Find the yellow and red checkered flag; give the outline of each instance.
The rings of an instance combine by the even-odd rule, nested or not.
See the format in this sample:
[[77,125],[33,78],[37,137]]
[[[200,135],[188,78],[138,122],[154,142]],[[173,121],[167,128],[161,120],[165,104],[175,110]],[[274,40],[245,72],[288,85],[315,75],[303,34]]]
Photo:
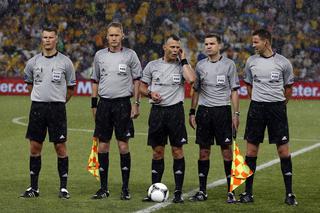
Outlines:
[[239,147],[238,146],[235,140],[233,140],[233,157],[231,173],[230,189],[228,190],[231,192],[237,188],[239,186],[246,181],[247,178],[253,174],[249,167],[246,163],[243,157],[240,153]]
[[87,170],[98,180],[100,179],[99,174],[99,170],[98,153],[97,151],[98,147],[98,143],[96,138],[93,138],[93,140],[91,150],[90,157],[89,155]]

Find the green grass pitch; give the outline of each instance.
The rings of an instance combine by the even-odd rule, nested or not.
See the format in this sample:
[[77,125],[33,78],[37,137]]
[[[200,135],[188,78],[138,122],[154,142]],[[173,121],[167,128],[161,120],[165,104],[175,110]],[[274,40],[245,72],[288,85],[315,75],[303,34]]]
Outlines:
[[[68,121],[68,128],[74,129],[68,131],[68,151],[70,160],[68,188],[71,194],[71,200],[59,200],[58,195],[59,180],[57,170],[57,158],[51,143],[45,142],[42,157],[42,167],[39,181],[40,197],[36,199],[22,199],[17,197],[26,189],[29,183],[29,144],[25,138],[26,126],[30,105],[30,97],[14,97],[0,96],[0,110],[1,114],[0,131],[1,164],[0,185],[1,190],[0,199],[0,212],[60,212],[82,213],[101,212],[132,212],[145,209],[155,204],[141,202],[151,181],[151,148],[146,145],[147,135],[147,123],[150,107],[146,100],[142,100],[140,117],[135,121],[136,137],[130,141],[130,147],[132,159],[132,170],[130,184],[132,198],[129,202],[120,200],[121,180],[119,156],[118,149],[113,138],[111,146],[109,181],[110,197],[102,200],[91,200],[90,198],[100,186],[94,177],[86,171],[86,167],[92,141],[92,130],[94,125],[90,107],[90,97],[73,97],[67,105]],[[185,196],[185,204],[172,204],[158,210],[160,212],[300,212],[319,212],[320,206],[318,200],[320,184],[318,180],[320,175],[319,162],[320,147],[293,158],[293,187],[299,203],[298,207],[290,207],[284,204],[284,187],[279,163],[256,172],[254,188],[255,203],[247,205],[234,204],[230,205],[226,204],[226,185],[221,185],[208,190],[209,199],[205,202],[195,203],[189,202]],[[295,101],[291,100],[288,106],[288,110],[291,139],[290,146],[291,151],[294,152],[309,146],[320,143],[319,125],[320,121],[320,101]],[[188,126],[189,144],[185,146],[186,172],[184,187],[184,193],[198,188],[197,166],[198,148],[194,143],[195,132]],[[211,165],[208,179],[208,183],[224,178],[223,161],[218,147],[213,146],[211,157]],[[171,149],[167,145],[165,156],[165,171],[162,182],[168,186],[172,197],[174,182],[172,171]],[[276,147],[265,142],[261,146],[258,161],[258,165],[262,164],[277,158]],[[248,107],[249,101],[241,99],[241,122],[237,141],[243,154],[245,154],[245,144],[242,138],[244,131],[246,114]],[[186,115],[189,109],[190,100],[186,99],[185,103]],[[236,190],[237,195],[243,191],[243,185]],[[15,117],[19,124],[12,122]]]

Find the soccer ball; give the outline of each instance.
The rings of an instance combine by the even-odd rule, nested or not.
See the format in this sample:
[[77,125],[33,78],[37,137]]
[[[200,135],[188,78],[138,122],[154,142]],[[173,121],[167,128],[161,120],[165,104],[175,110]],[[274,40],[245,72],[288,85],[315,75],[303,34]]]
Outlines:
[[148,195],[151,199],[152,201],[157,202],[163,202],[167,200],[169,196],[169,191],[167,187],[167,186],[162,183],[155,183],[150,186],[148,190]]

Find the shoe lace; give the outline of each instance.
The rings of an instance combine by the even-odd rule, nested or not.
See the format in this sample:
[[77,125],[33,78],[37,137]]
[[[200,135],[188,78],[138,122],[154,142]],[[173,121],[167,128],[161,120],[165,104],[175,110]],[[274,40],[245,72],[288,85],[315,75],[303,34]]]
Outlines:
[[228,198],[231,200],[235,200],[235,197],[233,193],[229,192],[228,194]]
[[27,191],[27,196],[31,197],[35,197],[36,195],[35,196],[35,191],[31,189],[32,190]]
[[195,198],[199,200],[204,200],[206,196],[204,192],[200,191],[199,191],[194,195],[194,199]]
[[106,194],[106,190],[102,189],[99,189],[96,194],[99,195],[101,195]]

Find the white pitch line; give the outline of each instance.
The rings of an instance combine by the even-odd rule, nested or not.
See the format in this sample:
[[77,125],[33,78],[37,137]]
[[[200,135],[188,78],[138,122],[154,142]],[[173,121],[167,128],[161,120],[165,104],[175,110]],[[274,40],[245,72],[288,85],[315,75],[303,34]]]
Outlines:
[[27,124],[23,122],[19,121],[26,118],[26,116],[21,116],[23,117],[17,117],[12,119],[12,122],[19,125],[26,126],[27,126]]
[[[12,122],[19,125],[26,126],[27,126],[27,123],[22,122],[21,120],[28,118],[25,116],[20,116],[22,117],[17,117],[12,119]],[[312,139],[294,138],[290,138],[291,141],[300,141],[313,142],[317,142],[320,140],[318,139]],[[68,128],[69,131],[86,132],[94,133],[92,129],[86,129],[72,128]],[[135,135],[147,136],[148,135],[147,133],[139,132],[135,132]],[[193,138],[197,137],[194,135],[188,135],[188,137]],[[243,136],[238,136],[239,138],[243,138]]]
[[[148,213],[156,211],[162,208],[164,208],[172,204],[172,202],[168,201],[170,202],[158,203],[156,204],[147,208],[136,211],[135,213]],[[312,145],[301,149],[292,153],[291,154],[292,157],[295,157],[299,155],[312,150],[316,148],[320,147],[320,143],[317,143]],[[279,158],[277,158],[261,165],[256,168],[256,171],[262,170],[280,162]],[[220,179],[209,184],[207,186],[208,189],[211,189],[224,184],[226,183],[226,179],[224,178],[222,179]],[[183,194],[184,197],[188,197],[194,194],[197,190],[198,189],[195,189],[193,190]]]

